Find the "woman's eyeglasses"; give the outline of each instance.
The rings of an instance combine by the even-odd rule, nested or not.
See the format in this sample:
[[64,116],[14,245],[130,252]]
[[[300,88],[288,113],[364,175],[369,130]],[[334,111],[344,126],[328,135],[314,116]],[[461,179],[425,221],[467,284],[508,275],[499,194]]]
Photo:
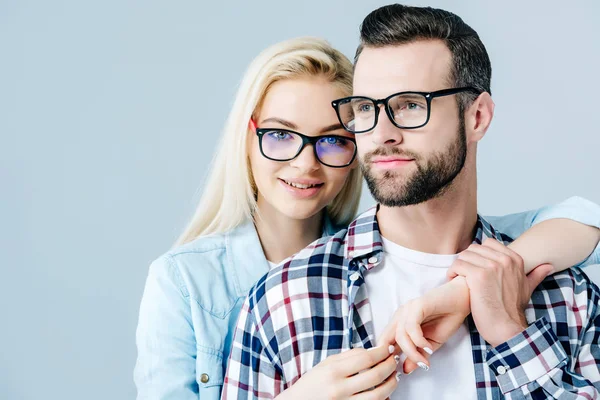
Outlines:
[[337,135],[307,136],[297,132],[286,129],[258,128],[252,119],[250,125],[256,133],[259,138],[259,145],[261,153],[265,158],[276,161],[290,161],[297,157],[302,151],[306,145],[311,144],[313,148],[316,159],[322,164],[329,167],[338,168],[349,166],[354,160],[357,149],[355,139]]

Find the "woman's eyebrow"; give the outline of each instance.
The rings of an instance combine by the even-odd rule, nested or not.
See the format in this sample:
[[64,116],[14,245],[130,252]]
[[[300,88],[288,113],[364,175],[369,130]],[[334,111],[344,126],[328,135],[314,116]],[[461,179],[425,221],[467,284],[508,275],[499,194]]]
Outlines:
[[322,128],[319,133],[325,133],[339,130],[344,129],[341,123],[337,123],[332,125]]
[[296,130],[298,129],[298,126],[291,122],[280,118],[273,117],[265,119],[261,123],[261,125],[268,122],[278,123],[291,129]]

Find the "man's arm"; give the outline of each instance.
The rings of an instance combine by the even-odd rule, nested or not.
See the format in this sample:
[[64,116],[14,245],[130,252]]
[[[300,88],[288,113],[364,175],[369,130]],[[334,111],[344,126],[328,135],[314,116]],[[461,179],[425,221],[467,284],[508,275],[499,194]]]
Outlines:
[[[565,325],[565,329],[577,331],[578,337],[571,332],[569,342],[561,344],[551,325],[545,317],[539,319],[522,332],[514,337],[490,350],[487,355],[486,360],[491,370],[495,375],[501,390],[507,399],[531,399],[542,398],[567,399],[595,399],[600,397],[600,314],[598,308],[599,296],[596,290],[586,290],[587,286],[584,282],[577,285],[582,289],[578,296],[586,296],[586,292],[592,294],[588,300],[587,307],[578,308],[575,303],[568,311],[572,316],[567,317],[570,323],[581,322],[582,326],[568,326],[563,322],[557,322],[557,326]],[[571,355],[567,354],[563,345],[571,346]],[[581,314],[586,314],[587,318],[581,321]]]

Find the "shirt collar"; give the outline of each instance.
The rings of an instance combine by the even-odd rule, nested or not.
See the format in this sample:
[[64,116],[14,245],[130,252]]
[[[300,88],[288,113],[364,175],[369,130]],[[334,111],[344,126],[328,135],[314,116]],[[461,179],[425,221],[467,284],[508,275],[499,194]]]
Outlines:
[[378,209],[378,205],[369,209],[360,215],[349,225],[346,236],[346,245],[344,251],[344,258],[351,260],[358,258],[363,258],[369,255],[376,255],[383,250],[382,242],[376,215]]
[[[378,254],[383,251],[383,244],[377,220],[377,212],[380,205],[376,205],[361,214],[349,225],[346,237],[346,245],[344,251],[344,257],[349,260],[360,259],[370,256],[367,265],[367,270],[380,263],[382,257]],[[485,220],[482,216],[478,215],[473,243],[481,244],[485,238],[494,238],[504,243],[504,238],[502,234],[494,229],[490,223]]]

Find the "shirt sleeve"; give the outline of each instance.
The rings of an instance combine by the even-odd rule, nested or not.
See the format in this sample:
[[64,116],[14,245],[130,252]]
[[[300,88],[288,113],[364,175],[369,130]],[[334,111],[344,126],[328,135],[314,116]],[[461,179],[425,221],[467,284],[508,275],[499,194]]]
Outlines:
[[137,400],[161,400],[166,399],[199,400],[199,389],[196,379],[196,344],[187,292],[178,271],[170,257],[163,256],[151,265],[142,298],[136,337],[138,356],[134,372],[134,379],[138,393]]
[[263,341],[260,328],[255,322],[256,320],[253,314],[250,300],[252,296],[252,291],[244,304],[237,323],[230,355],[221,399],[225,400],[258,399],[273,399],[284,390],[284,382],[282,378],[282,371],[275,352],[269,350]]
[[[573,399],[597,399],[600,395],[600,316],[595,305],[593,314],[581,335],[579,343],[574,344],[567,341],[567,345],[575,346],[573,356],[568,356],[548,321],[543,317],[529,326],[526,330],[488,352],[486,359],[488,366],[495,375],[501,391],[507,399],[527,399],[550,398],[562,400]],[[575,327],[569,327],[565,329],[575,329]],[[596,303],[600,300],[595,296]]]
[[[489,222],[498,230],[514,239],[518,237],[533,226],[547,220],[560,218],[569,219],[583,224],[600,228],[600,205],[581,197],[571,197],[564,201],[555,205],[551,205],[529,211],[501,216],[497,216],[483,217]],[[576,266],[583,267],[600,263],[600,242],[592,253],[583,261]]]

